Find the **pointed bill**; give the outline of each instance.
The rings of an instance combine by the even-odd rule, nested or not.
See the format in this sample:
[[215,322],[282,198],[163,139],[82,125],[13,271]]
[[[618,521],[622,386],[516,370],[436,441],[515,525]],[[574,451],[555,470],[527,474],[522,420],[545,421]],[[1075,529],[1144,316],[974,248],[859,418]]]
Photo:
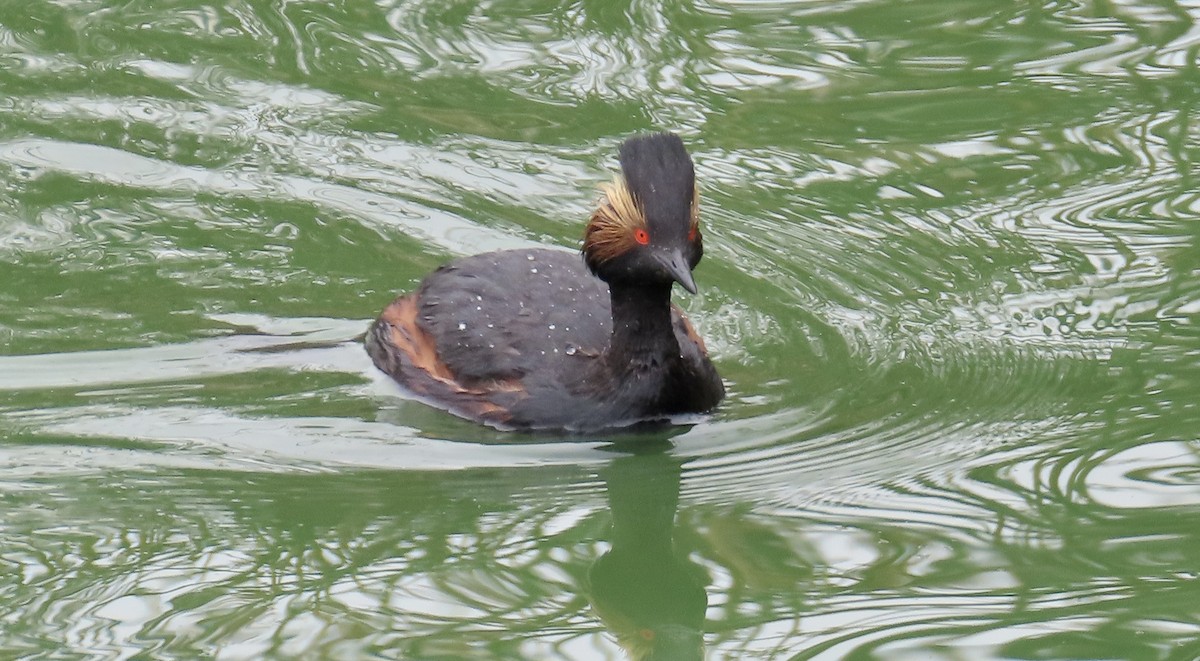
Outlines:
[[688,263],[679,249],[674,249],[669,251],[658,253],[657,257],[660,262],[675,281],[691,294],[697,294],[697,289]]

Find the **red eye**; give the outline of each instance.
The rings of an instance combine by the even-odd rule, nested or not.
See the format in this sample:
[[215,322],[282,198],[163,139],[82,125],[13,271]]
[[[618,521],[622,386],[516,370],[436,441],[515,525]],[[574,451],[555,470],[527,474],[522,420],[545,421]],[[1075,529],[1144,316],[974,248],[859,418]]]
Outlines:
[[650,237],[647,231],[640,228],[635,230],[634,234],[634,238],[636,242],[642,245],[646,245],[650,242]]

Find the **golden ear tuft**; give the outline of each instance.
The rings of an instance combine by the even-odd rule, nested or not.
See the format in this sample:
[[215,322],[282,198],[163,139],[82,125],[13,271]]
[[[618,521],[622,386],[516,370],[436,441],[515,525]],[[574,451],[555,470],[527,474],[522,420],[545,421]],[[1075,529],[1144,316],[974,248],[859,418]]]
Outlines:
[[699,196],[698,185],[694,184],[690,212],[689,234],[692,234],[699,229]]
[[600,189],[604,196],[601,206],[609,206],[615,216],[614,220],[631,230],[637,227],[646,228],[646,221],[644,213],[633,196],[624,179],[618,176],[610,183],[601,184]]
[[647,228],[645,216],[623,179],[617,176],[612,183],[601,184],[600,189],[603,197],[587,225],[583,249],[588,258],[589,263],[600,264],[610,260],[634,247],[636,240],[635,236],[638,229],[645,233]]

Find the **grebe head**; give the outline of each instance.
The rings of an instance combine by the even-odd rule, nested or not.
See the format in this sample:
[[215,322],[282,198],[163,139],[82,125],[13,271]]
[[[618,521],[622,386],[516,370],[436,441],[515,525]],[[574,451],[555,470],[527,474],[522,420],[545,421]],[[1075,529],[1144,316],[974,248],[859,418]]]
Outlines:
[[701,259],[703,252],[698,213],[698,201],[693,164],[680,138],[669,132],[632,137],[623,143],[619,152],[622,174],[611,183],[601,187],[604,196],[586,227],[583,251],[587,266],[596,276],[611,284],[642,285],[668,285],[675,281],[694,294],[696,288],[691,272]]

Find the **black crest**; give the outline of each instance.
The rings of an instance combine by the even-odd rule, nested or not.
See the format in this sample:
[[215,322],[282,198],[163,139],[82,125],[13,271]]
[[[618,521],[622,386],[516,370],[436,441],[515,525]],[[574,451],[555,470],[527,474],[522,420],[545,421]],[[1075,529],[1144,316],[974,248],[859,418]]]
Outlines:
[[681,139],[672,133],[658,133],[633,137],[623,143],[619,152],[619,159],[626,184],[643,211],[652,234],[666,232],[683,237],[689,225],[695,185],[695,175],[692,161]]

